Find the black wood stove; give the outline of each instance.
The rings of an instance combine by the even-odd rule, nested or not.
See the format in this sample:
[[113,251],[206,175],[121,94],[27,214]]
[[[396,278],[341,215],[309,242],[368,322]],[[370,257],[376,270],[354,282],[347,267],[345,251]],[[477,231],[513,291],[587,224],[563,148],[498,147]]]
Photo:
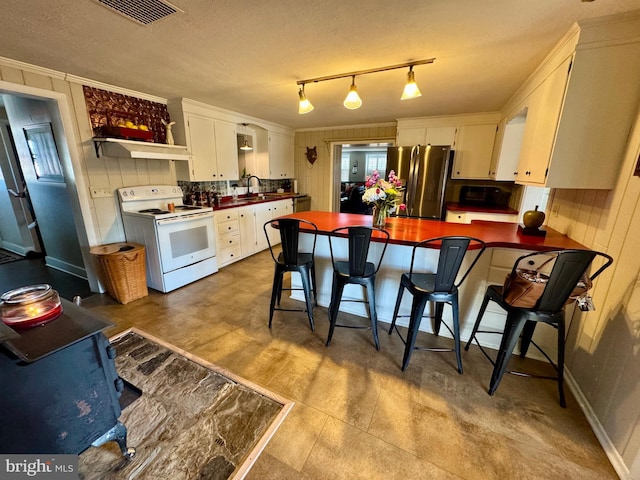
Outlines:
[[22,331],[18,333],[0,322],[0,411],[2,416],[0,432],[0,453],[31,454],[79,454],[91,446],[99,446],[109,441],[116,441],[125,457],[132,458],[136,450],[126,446],[126,428],[118,421],[121,411],[119,400],[125,384],[118,376],[114,364],[115,352],[101,330],[111,324],[81,307],[62,299],[63,314],[47,324]]

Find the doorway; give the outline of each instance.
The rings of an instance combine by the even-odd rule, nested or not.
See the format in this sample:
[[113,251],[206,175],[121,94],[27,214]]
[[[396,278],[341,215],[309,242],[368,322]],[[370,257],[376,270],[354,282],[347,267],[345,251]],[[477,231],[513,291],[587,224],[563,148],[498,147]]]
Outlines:
[[362,198],[365,188],[366,177],[371,175],[374,170],[378,171],[381,177],[386,177],[387,148],[393,145],[392,141],[385,142],[364,140],[351,143],[337,143],[333,144],[334,168],[334,186],[333,211],[345,213],[371,214],[372,207],[362,202]]
[[[14,226],[13,234],[23,242],[16,253],[42,252],[47,266],[86,279],[87,275],[78,237],[78,230],[74,217],[68,183],[74,179],[73,172],[66,168],[62,159],[68,152],[67,142],[57,101],[52,99],[9,93],[2,93],[4,126],[9,128],[3,134],[4,151],[8,152],[7,143],[10,143],[15,158],[9,175],[8,169],[3,175],[5,190],[0,194],[6,203],[5,192],[11,191],[9,201],[13,207],[4,214],[10,217],[10,227]],[[12,233],[2,231],[3,240]]]

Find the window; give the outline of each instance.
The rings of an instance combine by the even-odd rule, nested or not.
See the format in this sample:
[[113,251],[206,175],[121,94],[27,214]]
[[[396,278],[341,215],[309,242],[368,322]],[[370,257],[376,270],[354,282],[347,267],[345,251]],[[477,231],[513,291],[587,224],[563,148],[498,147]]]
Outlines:
[[51,125],[50,123],[43,124],[24,127],[25,137],[28,145],[32,160],[38,180],[42,180],[64,182],[63,173],[59,158],[56,144]]

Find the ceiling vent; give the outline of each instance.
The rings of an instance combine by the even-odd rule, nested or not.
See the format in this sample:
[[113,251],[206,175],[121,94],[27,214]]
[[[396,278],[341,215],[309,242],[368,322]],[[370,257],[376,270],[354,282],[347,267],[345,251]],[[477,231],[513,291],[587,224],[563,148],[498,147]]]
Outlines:
[[145,26],[162,19],[183,11],[165,1],[161,0],[94,0],[98,3],[118,13],[127,18]]

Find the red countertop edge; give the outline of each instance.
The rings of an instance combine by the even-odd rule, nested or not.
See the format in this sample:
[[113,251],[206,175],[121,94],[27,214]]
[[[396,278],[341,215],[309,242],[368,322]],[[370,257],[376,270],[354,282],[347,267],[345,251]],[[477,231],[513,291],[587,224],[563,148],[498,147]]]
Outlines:
[[[387,221],[385,229],[390,233],[390,244],[413,246],[418,242],[426,239],[454,235],[475,237],[485,242],[488,247],[494,248],[498,247],[537,251],[576,249],[589,249],[552,228],[544,227],[547,232],[546,237],[529,236],[518,234],[518,223],[482,221],[474,221],[469,224],[454,223],[434,220],[391,217]],[[334,229],[342,226],[372,225],[372,216],[355,214],[314,211],[307,211],[291,214],[284,217],[304,219],[313,223],[318,227],[318,234],[327,235]],[[301,224],[302,231],[307,231]]]
[[517,214],[520,212],[518,210],[508,207],[494,207],[471,205],[464,204],[456,202],[447,202],[446,207],[447,211],[458,212],[478,212],[483,213],[506,214]]

